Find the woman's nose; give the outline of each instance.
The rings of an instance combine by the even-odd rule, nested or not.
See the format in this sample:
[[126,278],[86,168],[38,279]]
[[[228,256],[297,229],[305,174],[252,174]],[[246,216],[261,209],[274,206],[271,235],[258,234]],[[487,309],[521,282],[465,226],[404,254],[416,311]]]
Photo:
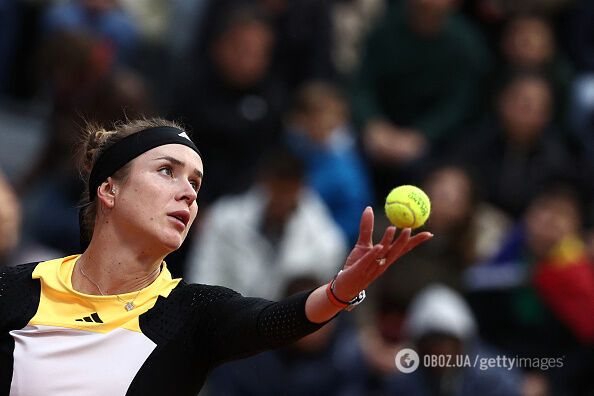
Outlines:
[[191,205],[197,198],[197,193],[192,185],[188,180],[183,183],[183,187],[179,199],[182,199],[187,201],[188,205]]

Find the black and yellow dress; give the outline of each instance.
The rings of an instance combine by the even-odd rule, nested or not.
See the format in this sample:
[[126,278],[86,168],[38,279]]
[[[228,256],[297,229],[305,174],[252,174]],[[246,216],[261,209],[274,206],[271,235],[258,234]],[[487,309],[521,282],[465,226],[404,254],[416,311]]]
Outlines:
[[[172,279],[164,262],[160,275],[152,284],[138,292],[114,296],[101,296],[81,294],[73,289],[71,279],[74,266],[79,255],[13,267],[0,268],[0,395],[22,396],[195,395],[202,386],[209,371],[221,362],[246,356],[291,342],[318,329],[321,325],[310,322],[305,315],[305,302],[309,293],[300,293],[277,303],[257,298],[247,298],[227,288],[187,283],[179,279]],[[125,310],[125,301],[134,300],[135,309]]]

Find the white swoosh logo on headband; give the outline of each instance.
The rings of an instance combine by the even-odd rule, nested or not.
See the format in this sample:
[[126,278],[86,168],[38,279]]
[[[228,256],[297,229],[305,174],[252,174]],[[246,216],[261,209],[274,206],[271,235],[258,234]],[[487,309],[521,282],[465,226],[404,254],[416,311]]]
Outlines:
[[187,134],[185,133],[187,132],[182,132],[178,134],[178,136],[183,137],[191,141],[191,140]]

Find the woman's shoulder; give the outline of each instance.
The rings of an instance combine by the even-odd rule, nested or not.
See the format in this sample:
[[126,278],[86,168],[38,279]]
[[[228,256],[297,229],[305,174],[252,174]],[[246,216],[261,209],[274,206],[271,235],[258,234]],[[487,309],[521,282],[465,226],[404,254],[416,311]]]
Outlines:
[[[40,262],[31,262],[27,263],[13,266],[0,266],[0,285],[4,286],[4,284],[8,286],[16,281],[26,279],[30,279],[32,273],[36,267]],[[7,290],[3,287],[0,287],[0,290]]]
[[32,279],[32,274],[38,263],[34,262],[15,266],[8,266],[0,267],[0,330],[8,328],[20,328],[26,325],[27,321],[35,314],[39,300],[40,290],[40,284]]
[[39,262],[33,262],[14,266],[6,266],[0,267],[0,302],[5,302],[9,299],[14,298],[30,292],[31,288],[35,286],[32,275]]
[[244,296],[238,292],[226,287],[214,285],[210,285],[195,283],[188,283],[182,280],[166,300],[170,300],[170,304],[184,306],[196,312],[207,312],[215,316],[220,315],[224,316],[230,313],[235,312],[239,309],[246,309],[249,307],[256,309],[261,306],[265,306],[274,302],[257,297],[248,297]]
[[222,301],[238,297],[242,295],[233,290],[223,286],[211,285],[196,283],[189,283],[184,280],[182,280],[169,296],[175,298],[190,299],[193,305],[207,305],[218,301]]

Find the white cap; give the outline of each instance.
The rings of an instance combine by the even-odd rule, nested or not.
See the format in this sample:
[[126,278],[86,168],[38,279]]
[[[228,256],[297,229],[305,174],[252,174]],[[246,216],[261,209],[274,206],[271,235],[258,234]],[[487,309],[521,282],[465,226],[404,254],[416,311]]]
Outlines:
[[405,321],[404,328],[405,333],[412,339],[417,339],[429,333],[436,332],[448,334],[452,335],[461,340],[466,340],[474,335],[476,331],[476,324],[472,313],[469,307],[462,297],[454,290],[444,285],[438,284],[432,284],[423,289],[414,298],[408,310],[407,317]]

